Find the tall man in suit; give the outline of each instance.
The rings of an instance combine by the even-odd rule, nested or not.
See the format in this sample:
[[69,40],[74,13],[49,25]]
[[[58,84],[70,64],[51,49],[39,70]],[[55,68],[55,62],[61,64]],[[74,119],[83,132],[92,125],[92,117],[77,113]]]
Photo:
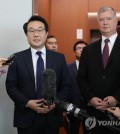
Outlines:
[[14,102],[15,106],[14,113],[14,127],[17,127],[18,133],[19,134],[57,134],[59,133],[59,128],[61,127],[62,123],[62,110],[56,105],[58,104],[52,103],[49,107],[43,103],[47,101],[41,96],[40,99],[37,95],[38,91],[42,92],[41,89],[38,89],[38,82],[41,86],[42,82],[42,80],[38,81],[37,77],[37,65],[39,57],[36,52],[40,51],[41,52],[41,56],[42,64],[40,61],[41,65],[38,68],[39,68],[44,65],[44,69],[53,69],[56,73],[56,96],[58,100],[60,100],[64,101],[67,99],[69,86],[69,81],[68,70],[64,55],[47,49],[45,48],[45,44],[48,33],[48,25],[45,19],[39,16],[34,15],[23,26],[30,48],[27,49],[23,51],[16,53],[16,58],[13,63],[9,66],[6,82],[7,93]]
[[[83,49],[87,44],[87,43],[81,40],[82,41],[78,41],[74,44],[73,49],[76,61],[75,59],[75,61],[68,64],[69,71],[71,84],[71,89],[69,93],[69,102],[73,103],[76,106],[80,108],[81,108],[83,103],[82,100],[80,92],[77,81],[77,72],[79,65],[79,63],[81,55]],[[80,123],[81,123],[80,119],[79,119],[73,116],[69,115],[68,116],[70,123],[70,134],[79,134]]]
[[[106,121],[108,118],[106,114],[107,107],[110,103],[116,105],[120,100],[120,38],[117,33],[116,31],[117,25],[118,22],[116,17],[116,13],[114,9],[110,7],[103,7],[98,10],[97,18],[98,22],[100,31],[101,31],[102,37],[98,40],[85,47],[81,56],[81,58],[79,66],[78,77],[78,81],[81,93],[85,102],[88,107],[88,111],[91,116],[95,116],[97,119]],[[92,134],[114,134],[114,132],[113,132],[106,127],[105,127],[101,125],[97,125],[93,130]],[[105,55],[103,58],[103,50],[107,50],[106,54],[108,54],[108,61],[106,57],[106,66],[104,63]],[[104,40],[109,38],[109,42],[105,44]],[[107,49],[103,49],[107,44]],[[87,121],[86,124],[90,124]]]

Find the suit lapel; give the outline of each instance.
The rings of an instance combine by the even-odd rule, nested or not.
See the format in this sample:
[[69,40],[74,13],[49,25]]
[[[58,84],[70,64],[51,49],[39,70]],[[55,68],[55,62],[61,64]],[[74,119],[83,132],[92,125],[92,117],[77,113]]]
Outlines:
[[31,49],[30,48],[26,50],[24,54],[25,55],[24,58],[26,66],[29,72],[31,78],[35,85],[35,81],[34,78],[35,80],[34,75],[33,63],[32,60]]
[[49,68],[53,67],[52,66],[52,62],[50,61],[54,61],[52,59],[53,57],[51,51],[50,52],[47,48],[46,51],[46,69]]
[[107,66],[105,67],[109,66],[112,61],[113,58],[118,51],[119,49],[120,51],[120,39],[117,35],[117,37],[112,50],[108,60]]
[[74,74],[75,74],[76,77],[77,75],[77,68],[76,63],[75,61],[72,65],[72,69]]
[[96,44],[95,56],[97,57],[99,58],[97,58],[100,65],[100,67],[103,71],[103,63],[101,49],[101,39],[99,40],[98,41]]

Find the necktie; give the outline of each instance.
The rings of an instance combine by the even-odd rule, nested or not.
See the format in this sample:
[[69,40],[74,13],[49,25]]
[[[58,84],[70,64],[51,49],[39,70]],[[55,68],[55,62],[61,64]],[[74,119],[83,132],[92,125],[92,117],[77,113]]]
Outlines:
[[103,56],[102,54],[104,69],[106,67],[109,56],[109,48],[108,43],[110,40],[109,39],[105,39],[104,43],[105,41],[105,45],[103,49]]
[[39,56],[39,57],[37,61],[37,65],[36,68],[37,66],[36,71],[36,88],[37,86],[36,91],[36,95],[37,99],[39,99],[43,97],[42,94],[42,74],[44,70],[44,64],[43,60],[41,56],[41,52],[39,51],[35,53]]

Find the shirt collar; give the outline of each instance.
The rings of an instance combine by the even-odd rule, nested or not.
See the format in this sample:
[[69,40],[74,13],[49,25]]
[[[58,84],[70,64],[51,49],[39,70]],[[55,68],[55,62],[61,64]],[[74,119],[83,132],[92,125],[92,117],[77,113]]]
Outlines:
[[[45,45],[43,48],[39,50],[40,51],[41,51],[44,56],[46,54],[46,50]],[[32,55],[36,55],[36,53],[38,50],[35,49],[31,47],[31,49]]]
[[[115,44],[114,43],[118,35],[116,32],[115,34],[110,37],[109,38],[111,44]],[[102,36],[102,41],[104,44],[104,40],[107,38],[104,36]]]

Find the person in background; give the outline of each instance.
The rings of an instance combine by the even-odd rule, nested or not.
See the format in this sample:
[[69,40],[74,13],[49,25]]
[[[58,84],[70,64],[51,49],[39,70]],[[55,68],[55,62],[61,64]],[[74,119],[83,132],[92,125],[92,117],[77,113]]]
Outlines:
[[53,35],[49,35],[47,36],[46,45],[45,43],[46,48],[51,49],[49,50],[57,51],[58,50],[58,46],[56,37]]
[[42,74],[45,69],[51,69],[55,71],[56,75],[56,98],[60,101],[66,101],[68,96],[69,84],[68,68],[63,54],[52,51],[45,48],[45,43],[47,38],[48,32],[48,25],[45,19],[40,16],[33,15],[23,26],[24,31],[28,41],[30,48],[27,49],[20,52],[16,53],[16,57],[13,63],[9,66],[6,81],[6,86],[7,92],[10,97],[13,101],[15,105],[14,114],[14,127],[17,127],[18,134],[57,134],[59,133],[59,129],[62,125],[63,122],[62,117],[63,112],[59,106],[54,102],[48,105],[46,105],[47,100],[45,100],[43,95],[42,92],[42,85],[43,83],[42,78]]
[[[58,50],[58,46],[57,41],[54,35],[49,35],[47,36],[46,45],[45,43],[46,48],[50,50],[55,51],[57,52]],[[63,112],[63,126],[65,130],[66,133],[69,133],[70,129],[69,131],[69,120],[67,116],[67,113],[65,112]]]
[[[68,101],[72,103],[77,107],[81,108],[83,103],[82,100],[81,94],[78,86],[77,79],[77,72],[79,65],[81,54],[83,50],[83,48],[88,44],[84,41],[80,40],[81,41],[77,41],[74,45],[73,48],[75,59],[76,60],[68,64],[70,79],[71,85],[71,89],[69,93],[69,99]],[[73,116],[69,115],[68,116],[70,123],[70,134],[79,134],[79,130],[81,122],[81,120]]]
[[[98,40],[85,47],[82,53],[79,66],[78,75],[78,82],[83,99],[87,107],[87,112],[88,112],[90,116],[95,116],[97,120],[105,121],[109,120],[109,115],[108,117],[107,109],[109,104],[113,104],[116,105],[119,101],[120,103],[120,38],[117,33],[116,29],[117,29],[118,20],[117,19],[115,10],[112,7],[106,6],[100,8],[97,14],[97,20],[99,25],[99,29],[102,35],[102,37]],[[102,125],[96,125],[94,129],[90,130],[92,131],[87,133],[96,134],[115,134],[115,132],[110,129],[109,128]]]

